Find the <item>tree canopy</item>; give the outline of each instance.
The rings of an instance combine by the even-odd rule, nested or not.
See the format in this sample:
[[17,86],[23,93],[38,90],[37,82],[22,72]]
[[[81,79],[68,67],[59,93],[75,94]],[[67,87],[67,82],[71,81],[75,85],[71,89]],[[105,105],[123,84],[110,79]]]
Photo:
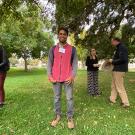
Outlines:
[[[23,58],[25,62],[25,70],[27,70],[27,62],[28,58],[32,57],[33,58],[41,58],[41,54],[42,52],[42,57],[46,55],[51,45],[54,44],[53,37],[48,30],[48,29],[51,25],[47,19],[47,17],[43,19],[41,15],[41,12],[38,6],[32,3],[28,4],[24,4],[27,2],[23,3],[21,3],[18,7],[18,4],[16,4],[16,8],[17,7],[13,12],[18,12],[19,17],[17,19],[16,16],[11,11],[10,14],[6,16],[3,15],[3,17],[6,17],[2,21],[0,25],[0,42],[4,45],[7,50],[9,55],[13,55],[11,54],[14,53],[16,54],[18,58]],[[9,5],[12,7],[13,5],[14,4]],[[7,6],[3,7],[6,8],[6,7]]]
[[[113,49],[110,44],[110,41],[111,37],[116,35],[120,36],[129,48],[129,52],[133,54],[133,58],[135,53],[133,52],[135,44],[135,35],[134,31],[135,25],[135,4],[134,0],[98,0],[46,0],[46,6],[52,3],[53,7],[51,6],[47,9],[41,4],[41,0],[8,0],[10,1],[1,0],[0,5],[0,13],[1,17],[0,20],[1,23],[11,16],[18,20],[21,20],[22,16],[22,14],[19,10],[21,4],[26,5],[30,11],[34,8],[38,8],[39,11],[40,9],[40,15],[43,21],[47,24],[46,17],[51,16],[50,23],[52,20],[53,24],[52,29],[55,30],[60,26],[65,26],[69,28],[70,32],[70,33],[74,34],[74,37],[76,42],[75,44],[80,46],[80,44],[83,48],[87,48],[94,47],[98,50],[100,58],[104,58],[109,57],[112,55]],[[82,38],[80,38],[80,34],[85,31],[85,36]],[[122,34],[117,34],[120,33]]]
[[[92,46],[96,47],[100,52],[100,56],[103,58],[108,56],[112,54],[112,49],[110,45],[110,39],[111,37],[116,35],[117,31],[121,30],[121,25],[122,23],[127,24],[131,26],[131,28],[135,27],[135,4],[134,0],[114,0],[116,1],[110,0],[59,0],[51,0],[52,3],[55,3],[56,9],[55,15],[56,23],[56,27],[58,27],[62,25],[69,27],[71,33],[74,33],[74,36],[78,45],[78,43],[82,45],[83,47],[88,48]],[[84,38],[80,40],[79,34],[86,29],[86,33]],[[123,39],[128,40],[127,37],[123,37],[126,35],[122,35]],[[134,40],[134,37],[132,37],[132,40]],[[104,52],[109,52],[107,53]]]

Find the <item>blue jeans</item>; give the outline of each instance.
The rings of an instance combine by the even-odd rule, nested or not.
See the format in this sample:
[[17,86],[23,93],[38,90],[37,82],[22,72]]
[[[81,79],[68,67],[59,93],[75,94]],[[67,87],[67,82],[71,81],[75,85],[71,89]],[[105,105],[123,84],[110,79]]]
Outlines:
[[65,91],[66,95],[67,105],[67,117],[70,118],[68,117],[73,117],[73,84],[69,84],[69,85],[63,82],[64,83],[58,82],[53,84],[54,98],[54,110],[56,114],[57,115],[61,115],[61,106],[60,102],[61,98],[62,86],[64,86]]

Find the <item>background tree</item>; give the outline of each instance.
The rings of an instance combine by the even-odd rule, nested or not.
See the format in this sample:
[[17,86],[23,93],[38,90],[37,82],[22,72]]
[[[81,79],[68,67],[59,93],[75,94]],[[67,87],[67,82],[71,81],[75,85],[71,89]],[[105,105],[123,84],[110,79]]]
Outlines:
[[[85,67],[85,61],[88,54],[88,50],[89,52],[88,48],[81,47],[83,46],[79,44],[79,45],[76,46],[77,50],[78,60],[81,61],[83,67]],[[75,46],[75,43],[74,34],[70,34],[69,38],[71,43],[71,44]],[[85,36],[85,31],[84,31],[80,34],[80,38],[83,39]]]
[[128,46],[129,56],[130,59],[134,59],[135,57],[135,27],[131,27],[133,26],[129,24],[126,24],[122,26],[120,30],[122,39],[123,42]]
[[24,59],[25,63],[25,71],[29,70],[28,69],[27,67],[28,63],[27,62],[28,58],[32,57],[35,58],[40,58],[40,54],[47,54],[49,48],[53,43],[53,37],[49,35],[51,34],[47,32],[46,33],[45,25],[46,26],[43,22],[38,9],[37,6],[33,5],[28,6],[22,5],[18,10],[20,15],[20,19],[18,20],[16,20],[13,16],[6,18],[6,21],[1,24],[1,29],[0,36],[1,34],[1,39],[0,39],[3,45],[5,45],[8,50],[9,50],[10,54],[15,53],[18,57],[18,58],[22,57]]
[[[122,23],[125,22],[133,27],[135,23],[135,5],[134,0],[124,0],[126,1],[120,0],[115,1],[109,0],[61,0],[51,0],[52,3],[55,3],[56,9],[55,15],[56,23],[56,28],[62,25],[66,26],[70,28],[70,32],[73,33],[76,41],[76,45],[80,44],[85,48],[89,48],[89,46],[95,46],[99,52],[99,54],[101,58],[110,57],[112,54],[113,50],[111,46],[110,45],[110,37],[115,36],[116,30],[117,32],[120,28]],[[84,39],[83,40],[79,38],[79,34],[86,29],[86,35]]]

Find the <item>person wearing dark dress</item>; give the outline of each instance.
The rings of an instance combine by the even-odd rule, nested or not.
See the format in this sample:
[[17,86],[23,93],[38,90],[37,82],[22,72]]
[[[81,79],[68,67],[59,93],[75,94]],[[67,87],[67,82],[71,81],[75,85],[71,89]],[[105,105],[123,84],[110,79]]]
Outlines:
[[87,82],[88,94],[93,95],[91,96],[96,96],[100,95],[98,83],[98,72],[100,64],[98,64],[98,59],[96,53],[96,51],[93,47],[90,51],[90,55],[88,56],[86,60],[87,72]]

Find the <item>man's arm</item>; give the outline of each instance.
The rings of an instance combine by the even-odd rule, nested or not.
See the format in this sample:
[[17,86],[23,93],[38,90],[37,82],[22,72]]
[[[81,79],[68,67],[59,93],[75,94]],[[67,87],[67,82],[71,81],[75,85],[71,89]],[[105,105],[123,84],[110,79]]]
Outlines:
[[78,60],[76,48],[75,49],[72,65],[72,76],[74,79],[77,73],[78,64]]
[[115,65],[123,64],[127,62],[128,60],[128,53],[126,48],[125,47],[121,47],[120,50],[119,54],[119,58],[115,60],[112,60],[112,64]]
[[47,68],[48,76],[49,81],[53,83],[56,83],[56,80],[53,79],[52,74],[52,70],[54,58],[53,51],[54,51],[53,48],[54,50],[53,46],[49,51],[48,60]]
[[50,48],[49,52],[48,57],[47,69],[48,77],[52,76],[52,72],[53,60],[53,48]]
[[1,52],[2,52],[0,57],[2,57],[2,63],[0,63],[0,67],[3,66],[6,62],[6,53],[3,47],[1,48]]
[[86,59],[85,66],[88,66],[88,56]]

